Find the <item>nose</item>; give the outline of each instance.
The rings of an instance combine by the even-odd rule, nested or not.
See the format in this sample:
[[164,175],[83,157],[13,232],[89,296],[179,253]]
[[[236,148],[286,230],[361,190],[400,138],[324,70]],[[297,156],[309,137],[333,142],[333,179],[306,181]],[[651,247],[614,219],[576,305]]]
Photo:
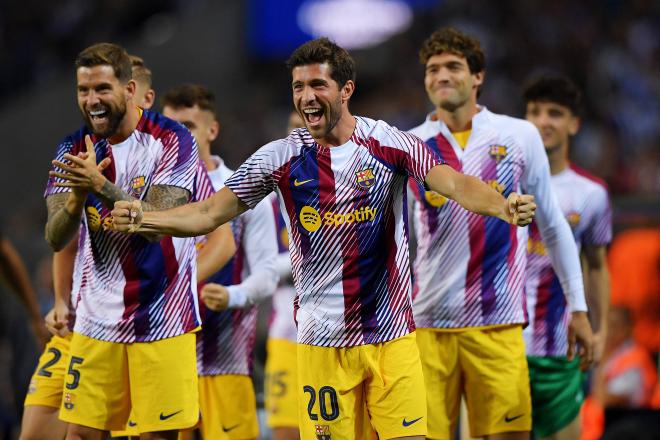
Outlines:
[[85,99],[86,106],[92,106],[96,104],[100,103],[99,95],[96,92],[92,90],[87,93],[86,100]]
[[316,96],[313,88],[308,86],[303,87],[302,96],[302,103],[308,105],[315,102],[316,100]]

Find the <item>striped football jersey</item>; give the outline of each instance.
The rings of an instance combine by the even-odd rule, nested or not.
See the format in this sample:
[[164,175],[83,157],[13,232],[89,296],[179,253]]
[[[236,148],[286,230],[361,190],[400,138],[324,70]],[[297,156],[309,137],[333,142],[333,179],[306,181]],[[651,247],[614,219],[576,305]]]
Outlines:
[[[231,224],[237,250],[234,256],[222,269],[199,285],[200,290],[204,283],[216,283],[228,287],[231,296],[238,288],[246,292],[248,298],[264,298],[272,294],[276,287],[278,278],[275,263],[278,252],[274,213],[272,202],[269,198],[233,220]],[[210,310],[201,303],[202,329],[197,335],[198,374],[203,376],[226,374],[251,375],[252,370],[252,360],[257,324],[257,306],[254,301],[250,301],[243,308],[232,308],[218,312]],[[216,190],[223,188],[226,179],[234,172],[228,168],[219,157],[214,157],[218,168],[208,173]]]
[[319,146],[306,129],[296,129],[286,138],[266,144],[250,157],[225,184],[248,206],[253,207],[274,190],[278,193],[282,214],[287,225],[294,283],[297,293],[294,309],[298,327],[298,343],[321,346],[344,347],[383,342],[405,335],[414,329],[410,295],[411,283],[410,278],[406,213],[406,182],[410,176],[422,183],[430,169],[440,163],[425,145],[416,137],[398,130],[381,121],[357,117],[356,127],[350,139],[343,145],[332,147]]
[[[533,222],[531,226],[527,248],[528,256],[526,285],[527,307],[529,318],[529,325],[523,332],[526,342],[527,354],[534,356],[565,356],[567,352],[567,332],[570,315],[562,288],[542,240],[537,224]],[[562,212],[571,227],[578,250],[583,246],[606,246],[612,239],[612,217],[607,188],[601,180],[574,166],[571,167],[552,177],[552,185],[557,197]]]
[[[122,343],[154,341],[182,334],[197,328],[200,324],[197,299],[195,253],[194,239],[165,237],[158,242],[151,242],[139,235],[129,235],[104,229],[111,222],[110,207],[104,206],[99,198],[91,193],[85,201],[72,289],[72,302],[76,312],[75,331],[95,339]],[[212,193],[208,185],[205,194],[203,176],[200,172],[196,143],[188,130],[181,125],[157,113],[144,110],[136,128],[126,140],[114,146],[97,137],[84,127],[64,139],[58,146],[56,158],[62,162],[65,153],[76,154],[86,150],[84,136],[91,135],[98,162],[107,157],[112,158],[112,164],[103,172],[107,178],[130,196],[143,200],[153,185],[175,186],[188,190],[192,200],[200,200]],[[54,186],[57,178],[49,178],[44,197],[71,190]]]
[[[414,231],[418,248],[413,266],[414,278],[413,298],[415,319],[419,328],[463,328],[523,323],[527,320],[524,302],[524,287],[528,228],[520,228],[494,217],[483,216],[467,211],[455,202],[425,189],[417,182],[412,182]],[[460,148],[445,124],[430,117],[421,125],[411,130],[448,164],[461,173],[478,177],[506,197],[512,192],[533,194],[538,206],[536,214],[546,233],[557,238],[549,252],[559,259],[559,272],[568,292],[576,297],[575,308],[586,310],[577,251],[568,226],[560,211],[551,188],[548,162],[540,136],[534,126],[527,121],[491,113],[482,106],[472,120],[472,131],[465,149]]]

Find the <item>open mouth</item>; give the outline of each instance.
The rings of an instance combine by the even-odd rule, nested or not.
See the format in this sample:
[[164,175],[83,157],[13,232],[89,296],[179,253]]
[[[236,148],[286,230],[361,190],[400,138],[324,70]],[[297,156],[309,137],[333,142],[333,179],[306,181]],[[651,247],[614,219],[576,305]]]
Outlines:
[[303,109],[303,113],[306,120],[310,125],[314,125],[318,124],[321,120],[324,113],[322,108],[307,108]]
[[106,108],[98,108],[87,112],[91,120],[92,121],[97,123],[100,122],[107,120],[108,114],[109,114]]

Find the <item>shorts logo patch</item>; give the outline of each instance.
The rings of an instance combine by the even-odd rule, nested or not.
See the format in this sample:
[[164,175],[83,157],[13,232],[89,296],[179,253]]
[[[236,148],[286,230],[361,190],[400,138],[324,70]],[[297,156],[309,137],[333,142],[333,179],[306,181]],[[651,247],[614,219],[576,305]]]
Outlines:
[[131,420],[129,420],[128,423],[128,427],[133,427],[137,426],[137,423]]
[[32,394],[36,393],[37,389],[37,386],[36,381],[32,380],[29,385],[28,392],[28,394]]
[[368,189],[374,185],[375,181],[375,176],[372,168],[369,168],[356,172],[356,182],[360,187],[364,189]]
[[223,424],[222,428],[223,432],[225,432],[226,433],[231,431],[238,427],[241,424],[236,424],[234,425],[229,427],[225,427]]
[[165,415],[161,412],[160,415],[160,420],[166,420],[183,411],[181,410]]
[[407,422],[406,418],[404,418],[402,422],[402,426],[407,427],[412,425],[422,419],[424,417],[420,417]]
[[65,393],[64,394],[64,400],[63,404],[65,409],[70,410],[74,409],[75,403],[74,405],[75,396],[74,394],[67,392]]
[[522,414],[512,417],[507,416],[509,415],[505,415],[504,421],[506,422],[504,423],[509,423],[522,417],[523,417],[524,414]]
[[330,428],[329,425],[315,425],[315,429],[317,440],[331,440]]

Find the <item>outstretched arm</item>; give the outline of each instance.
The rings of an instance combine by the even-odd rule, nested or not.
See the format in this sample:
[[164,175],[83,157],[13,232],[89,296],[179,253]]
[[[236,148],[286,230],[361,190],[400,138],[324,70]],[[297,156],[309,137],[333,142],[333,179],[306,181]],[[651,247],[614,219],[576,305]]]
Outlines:
[[446,197],[454,200],[464,208],[478,214],[496,217],[506,222],[520,226],[528,225],[532,221],[536,207],[533,196],[527,195],[520,195],[513,193],[506,200],[501,194],[478,178],[457,172],[448,165],[438,165],[429,170],[426,179],[426,183],[430,189]]
[[201,202],[189,204],[173,209],[161,211],[144,212],[138,201],[131,202],[125,201],[116,202],[112,214],[113,220],[111,228],[120,232],[135,233],[151,233],[183,237],[189,237],[204,235],[246,211],[249,207],[243,202],[228,188],[225,187],[209,198]]

